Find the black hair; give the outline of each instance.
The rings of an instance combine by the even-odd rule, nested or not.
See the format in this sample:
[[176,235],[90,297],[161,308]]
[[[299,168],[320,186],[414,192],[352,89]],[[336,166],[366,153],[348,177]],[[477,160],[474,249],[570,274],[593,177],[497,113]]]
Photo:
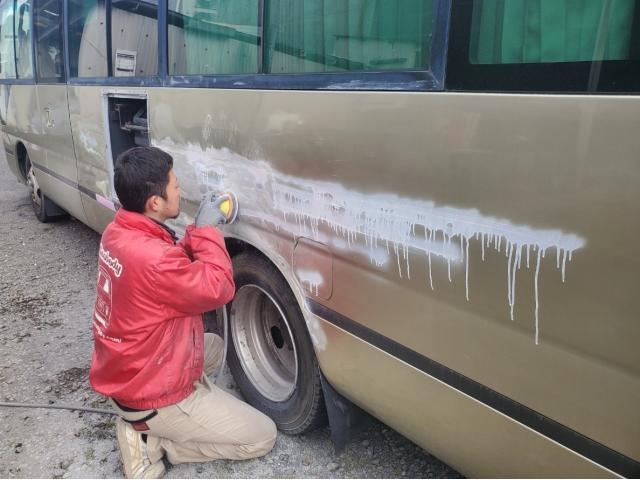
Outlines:
[[144,213],[146,201],[152,196],[157,195],[166,199],[166,188],[169,181],[169,172],[173,166],[173,158],[165,152],[155,147],[134,147],[120,154],[116,160],[114,171],[114,184],[116,193],[123,208],[132,212]]

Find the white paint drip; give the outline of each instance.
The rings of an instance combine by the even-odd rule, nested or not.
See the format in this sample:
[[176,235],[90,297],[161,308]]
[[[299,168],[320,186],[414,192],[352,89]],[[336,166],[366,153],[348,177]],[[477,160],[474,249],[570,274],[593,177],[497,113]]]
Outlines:
[[469,240],[467,237],[466,241],[465,258],[466,263],[465,272],[465,280],[466,296],[466,300],[469,301]]
[[[501,253],[503,241],[507,266],[507,303],[512,321],[516,300],[516,273],[520,268],[524,248],[527,258],[527,269],[530,269],[530,250],[537,252],[535,279],[535,339],[538,344],[540,263],[547,249],[556,249],[556,267],[565,281],[566,261],[571,261],[573,251],[586,245],[583,238],[556,230],[543,230],[484,215],[474,209],[463,209],[437,205],[430,201],[405,198],[389,193],[364,193],[347,189],[337,182],[305,179],[284,174],[273,169],[257,146],[248,146],[256,159],[250,159],[223,148],[207,148],[205,152],[198,144],[176,145],[167,139],[156,144],[177,159],[174,167],[181,182],[184,196],[197,203],[203,190],[232,190],[238,195],[241,218],[271,223],[276,228],[338,246],[368,256],[373,265],[384,266],[393,250],[400,278],[410,278],[410,257],[421,252],[425,254],[429,272],[429,287],[435,289],[432,267],[432,256],[447,262],[447,279],[453,283],[452,264],[465,266],[465,297],[469,300],[469,279],[470,242],[475,239],[480,242],[484,262],[487,248]],[[215,127],[208,119],[202,136],[207,137]],[[318,286],[317,279],[308,278],[309,285]],[[326,226],[334,235],[323,233]]]
[[322,274],[318,272],[313,270],[303,269],[296,269],[296,275],[301,283],[308,285],[309,290],[313,293],[315,290],[315,296],[318,296],[319,292],[319,286],[323,284],[323,279]]
[[541,255],[542,252],[541,249],[538,249],[537,260],[536,265],[534,291],[535,289],[535,344],[538,345],[539,343],[539,307],[538,284],[540,267]]

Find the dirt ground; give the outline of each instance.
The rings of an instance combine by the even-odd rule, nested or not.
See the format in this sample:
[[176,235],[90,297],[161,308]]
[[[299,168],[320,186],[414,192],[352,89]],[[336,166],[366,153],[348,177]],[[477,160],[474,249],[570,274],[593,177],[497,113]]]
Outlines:
[[[99,234],[72,218],[55,224],[40,224],[33,214],[27,187],[18,183],[7,167],[4,154],[0,152],[0,264],[3,273],[0,280],[0,401],[57,405],[67,404],[107,409],[106,401],[91,390],[87,379],[92,347],[90,320],[93,306]],[[264,458],[241,462],[221,461],[173,466],[167,473],[167,478],[263,478],[336,477],[385,478],[402,477],[425,478],[459,477],[458,473],[386,426],[374,421],[371,425],[356,435],[343,453],[336,456],[327,428],[302,436],[293,437],[279,434],[274,450]],[[100,414],[55,410],[0,407],[0,477],[106,478],[123,476],[115,439],[114,417]],[[238,393],[228,372],[221,386]]]

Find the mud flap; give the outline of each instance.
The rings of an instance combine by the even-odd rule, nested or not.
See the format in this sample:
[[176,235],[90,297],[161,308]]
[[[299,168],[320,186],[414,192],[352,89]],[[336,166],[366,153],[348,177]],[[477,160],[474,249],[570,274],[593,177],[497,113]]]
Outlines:
[[343,452],[346,446],[354,435],[370,426],[374,423],[373,417],[341,395],[331,386],[321,372],[321,383],[331,434],[332,443],[334,443],[335,453],[339,454]]
[[57,217],[66,216],[67,212],[60,207],[55,203],[47,198],[43,195],[42,201],[44,202],[45,216],[48,217]]

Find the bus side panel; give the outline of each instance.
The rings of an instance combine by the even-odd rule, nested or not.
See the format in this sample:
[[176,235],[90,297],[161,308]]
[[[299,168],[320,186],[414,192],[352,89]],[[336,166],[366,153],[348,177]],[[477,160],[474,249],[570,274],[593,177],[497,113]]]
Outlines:
[[15,176],[19,182],[26,183],[26,178],[25,180],[24,174],[21,169],[16,151],[16,147],[18,139],[12,135],[8,134],[3,131],[2,134],[2,141],[6,159],[10,170]]
[[[242,207],[242,220],[226,230],[235,237],[258,237],[260,228],[271,228],[292,248],[297,237],[306,237],[328,246],[334,256],[333,295],[329,301],[298,291],[338,313],[519,403],[632,458],[639,458],[640,386],[636,345],[640,337],[639,308],[634,298],[638,265],[634,240],[640,232],[637,218],[640,137],[624,133],[638,129],[639,98],[526,95],[480,95],[441,93],[359,92],[327,92],[177,89],[158,92],[152,124],[154,144],[170,152],[182,169],[178,177],[194,199],[201,187],[235,191]],[[316,344],[319,361],[347,354],[320,339]],[[366,407],[373,395],[345,386],[348,394]],[[428,432],[430,422],[416,413],[407,415]],[[280,244],[262,248],[286,251]],[[476,429],[470,424],[466,436]]]
[[45,167],[49,173],[45,173],[51,180],[52,188],[43,190],[52,200],[82,222],[86,223],[86,218],[77,184],[77,169],[69,118],[67,88],[66,84],[40,84],[36,86],[39,106],[38,111],[41,119],[42,133],[38,138],[39,145],[45,152]]
[[16,153],[15,157],[7,156],[19,171],[18,144],[24,145],[27,154],[34,168],[34,173],[41,191],[60,205],[79,217],[83,221],[83,213],[81,209],[76,210],[72,199],[78,195],[77,189],[68,183],[73,183],[73,179],[64,179],[55,174],[55,165],[50,164],[47,152],[47,143],[48,139],[43,132],[42,113],[39,103],[36,85],[28,85],[14,84],[7,88],[8,94],[6,112],[6,124],[3,128],[7,136],[13,144],[9,146],[10,150]]
[[[590,438],[635,459],[640,459],[640,375],[637,348],[640,332],[640,304],[635,300],[640,266],[635,250],[640,223],[636,221],[640,199],[639,136],[627,134],[640,128],[640,98],[531,95],[427,94],[345,94],[341,104],[329,95],[306,110],[329,110],[351,118],[350,127],[331,141],[350,153],[350,165],[315,159],[318,165],[330,165],[337,180],[349,190],[347,205],[363,199],[358,192],[368,192],[366,203],[378,199],[391,213],[380,215],[369,205],[353,209],[377,240],[352,244],[351,250],[373,244],[373,248],[356,258],[347,248],[334,252],[334,295],[327,305],[347,317]],[[315,129],[326,134],[332,128],[315,123]],[[280,100],[279,109],[301,108]]]
[[517,478],[534,476],[541,478],[617,478],[615,474],[595,464],[498,412],[421,372],[329,323],[318,319],[332,349],[323,356],[323,373],[330,377],[334,387],[356,403],[362,405],[366,410],[457,470],[471,477],[495,477],[497,471],[502,476]]
[[[149,88],[148,92],[150,143],[173,156],[175,170],[181,189],[181,215],[176,219],[167,223],[181,234],[193,220],[205,191],[231,191],[238,195],[243,220],[230,225],[220,227],[226,236],[240,239],[261,251],[278,267],[289,282],[295,283],[291,268],[296,236],[286,229],[279,229],[280,218],[267,218],[260,211],[263,205],[271,202],[269,190],[255,187],[254,178],[265,175],[263,165],[250,152],[259,153],[259,146],[255,139],[249,136],[252,132],[242,133],[242,129],[232,115],[220,118],[231,113],[218,107],[214,102],[229,95],[226,100],[237,102],[235,112],[255,110],[254,103],[261,93],[234,95],[231,91],[221,95],[215,91],[200,89],[173,89]],[[200,96],[202,103],[188,106],[195,109],[189,114],[177,105],[183,96],[191,102]],[[296,292],[302,304],[305,297]],[[244,154],[257,161],[253,164]],[[235,151],[240,151],[244,153],[236,157]],[[222,150],[231,145],[233,150]]]
[[[34,165],[46,165],[46,153],[39,145],[39,137],[42,131],[41,119],[39,113],[36,89],[35,85],[13,85],[3,84],[2,88],[3,92],[3,105],[2,120],[7,123],[3,125],[3,131],[11,145],[7,145],[7,150],[17,154],[17,146],[19,142],[25,146],[27,153]],[[48,184],[47,179],[43,179],[42,187]],[[36,176],[40,182],[40,173],[36,171]],[[15,161],[17,166],[18,159],[16,156]],[[18,176],[20,171],[14,171]]]
[[0,125],[2,132],[2,140],[8,165],[11,171],[20,182],[25,182],[24,174],[21,170],[18,161],[16,150],[16,137],[8,133],[8,131],[11,127],[7,123],[9,103],[12,85],[8,84],[0,84]]
[[75,153],[77,161],[78,183],[81,189],[81,199],[87,218],[87,225],[101,233],[113,217],[116,211],[104,205],[108,202],[99,203],[96,199],[96,194],[109,201],[113,198],[109,168],[110,159],[107,154],[107,143],[104,117],[105,113],[103,104],[102,87],[84,86],[72,86],[68,87],[71,128],[73,133]]

